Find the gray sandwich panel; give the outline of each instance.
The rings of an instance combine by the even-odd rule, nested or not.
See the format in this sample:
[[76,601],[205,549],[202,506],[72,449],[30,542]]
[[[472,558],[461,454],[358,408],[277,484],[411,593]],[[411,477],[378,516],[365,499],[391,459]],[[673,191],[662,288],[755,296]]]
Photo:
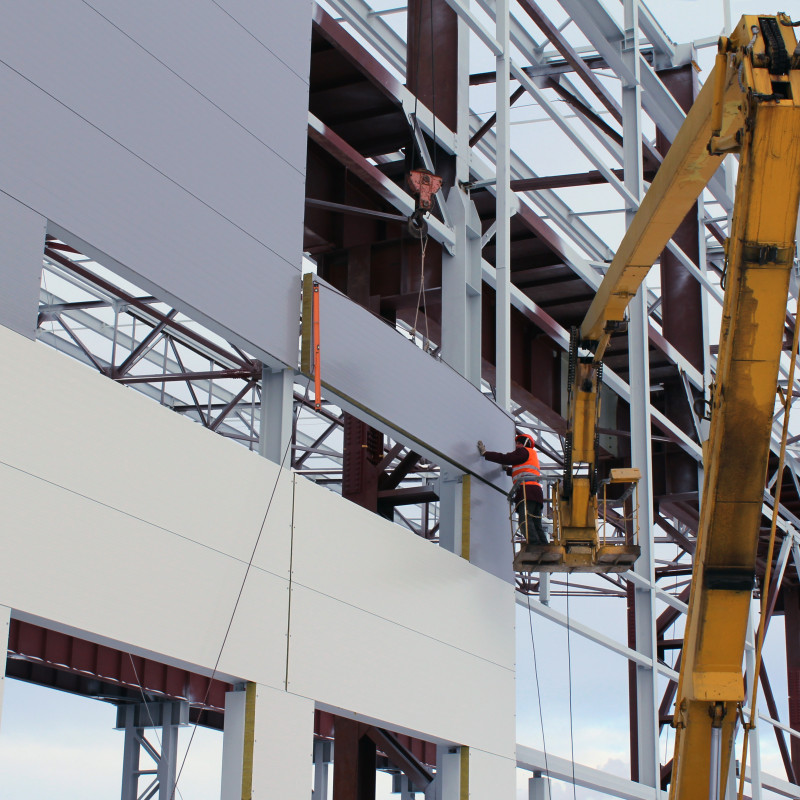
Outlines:
[[[132,40],[83,3],[76,0],[63,0],[43,15],[29,11],[16,11],[5,20],[0,35],[0,60],[97,129],[276,252],[290,264],[298,268],[302,219],[282,219],[281,211],[288,201],[302,201],[304,174],[307,86],[273,58],[273,82],[287,86],[281,109],[274,109],[276,141],[291,135],[301,143],[292,150],[293,163],[270,146],[263,143]],[[197,61],[207,57],[199,48],[194,54]],[[213,61],[227,61],[224,49]],[[250,89],[256,98],[259,83],[252,83]]]
[[[300,273],[277,254],[172,181],[6,67],[0,65],[0,104],[7,108],[24,109],[24,113],[8,115],[4,121],[4,147],[0,152],[0,189],[129,270],[128,279],[167,301],[180,301],[178,306],[223,335],[232,330],[257,355],[264,351],[287,364],[296,364],[298,305]],[[290,225],[302,214],[291,203],[274,223]]]
[[0,324],[30,338],[34,338],[36,328],[42,269],[42,254],[44,246],[46,219],[0,191]]
[[[185,4],[160,11],[160,23],[177,44],[168,55],[169,36],[145,32],[145,21],[158,28],[140,4],[94,3],[108,18],[82,2],[49,3],[48,13],[21,3],[5,18],[0,35],[0,101],[6,109],[0,165],[0,189],[49,221],[49,230],[67,236],[145,290],[171,303],[267,362],[296,366],[308,85],[214,3]],[[283,35],[298,35],[294,45],[307,61],[309,36],[299,23],[300,16],[294,8],[286,13],[299,21]],[[220,32],[220,48],[208,50],[215,23]],[[248,117],[247,95],[254,110]]]
[[[470,512],[470,562],[507,582],[514,582],[512,535],[509,516],[510,510],[507,498],[495,491],[489,485],[478,480],[472,480],[470,488],[471,501]],[[513,443],[504,445],[503,451],[512,449]]]
[[[219,3],[208,0],[173,0],[166,4],[158,0],[138,0],[134,3],[117,0],[86,0],[87,16],[94,15],[117,28],[146,55],[159,62],[201,97],[207,100],[289,164],[302,171],[305,161],[306,141],[298,132],[305,129],[307,115],[308,77],[310,61],[311,10],[302,4],[288,3],[251,3],[254,8],[272,8],[272,31],[275,38],[294,55],[301,69],[288,65],[251,30],[241,23]],[[74,17],[74,9],[69,8],[69,16]]]
[[[318,278],[313,278],[320,285],[320,375],[323,385],[401,434],[401,440],[416,442],[438,461],[444,461],[493,485],[501,497],[509,486],[502,469],[481,459],[475,445],[479,438],[496,449],[513,449],[514,419],[447,364],[425,353],[395,329]],[[304,334],[310,328],[304,319]]]
[[311,0],[304,0],[255,2],[251,0],[213,0],[216,5],[223,9],[266,48],[298,75],[307,79],[310,59],[311,21],[314,4]]

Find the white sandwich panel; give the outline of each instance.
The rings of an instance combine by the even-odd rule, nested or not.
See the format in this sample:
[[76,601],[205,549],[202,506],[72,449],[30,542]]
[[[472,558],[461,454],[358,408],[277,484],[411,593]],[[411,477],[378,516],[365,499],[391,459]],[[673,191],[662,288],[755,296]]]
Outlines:
[[[3,503],[2,558],[0,562],[0,602],[25,618],[45,621],[49,626],[98,637],[125,650],[157,654],[158,659],[210,672],[217,661],[247,567],[240,560],[31,474],[3,464],[0,468]],[[285,677],[288,582],[258,568],[251,569],[219,662],[219,676],[245,676],[280,687]]]
[[254,740],[253,759],[252,798],[280,798],[284,800],[306,800],[310,797],[312,781],[314,730],[314,703],[309,699],[263,685],[257,685],[255,693]]
[[42,268],[42,255],[44,244],[46,221],[42,217],[0,191],[0,288],[0,324],[33,339],[36,327]]
[[[514,425],[511,416],[445,363],[424,352],[391,326],[351,300],[320,279],[314,278],[319,285],[320,375],[323,385],[394,430],[399,431],[403,440],[417,443],[421,450],[495,485],[505,492],[508,482],[500,467],[482,460],[476,448],[477,440],[513,447]],[[434,398],[436,402],[426,402],[427,397]]]
[[[0,189],[48,220],[53,233],[65,232],[78,245],[86,243],[121,275],[261,357],[296,364],[299,277],[302,242],[304,160],[292,163],[303,152],[296,142],[305,142],[307,84],[279,61],[257,65],[249,89],[254,102],[262,97],[259,86],[266,73],[286,96],[272,112],[275,126],[283,131],[268,141],[255,131],[204,95],[200,77],[190,74],[186,62],[192,45],[175,48],[186,55],[178,73],[85,4],[73,0],[49,4],[45,14],[40,6],[18,4],[6,15],[0,36],[0,104],[16,112],[4,117],[4,145],[0,158]],[[227,58],[225,49],[196,48],[193,56],[213,72],[215,63]],[[234,28],[250,43],[249,34],[218,8],[226,24],[226,49]],[[294,149],[276,153],[284,130]],[[172,18],[171,25],[176,34],[181,24]]]
[[[516,771],[515,744],[512,743],[506,755],[500,755],[485,752],[476,748],[470,748],[469,755],[469,790],[468,797],[477,799],[488,798],[517,798],[516,781]],[[512,719],[510,726],[513,737],[514,725]]]
[[4,394],[3,413],[15,421],[0,439],[0,460],[14,468],[171,533],[217,550],[246,564],[258,539],[255,565],[288,580],[291,540],[292,474],[172,412],[134,390],[122,386],[42,344],[29,341],[0,326],[0,372],[15,376],[23,390]]
[[293,586],[312,588],[347,605],[362,609],[381,619],[508,669],[513,669],[515,660],[514,646],[515,598],[514,587],[475,567],[462,558],[444,550],[361,507],[305,479],[296,477],[292,577]]
[[[402,732],[416,732],[426,737],[467,744],[493,753],[508,755],[508,720],[514,717],[515,692],[514,671],[360,608],[294,583],[292,587],[287,689],[293,693],[312,698],[329,709],[343,709],[371,720],[383,721]],[[455,615],[453,609],[431,607],[427,613]],[[364,564],[364,569],[381,569],[381,565]],[[382,567],[387,571],[395,568],[388,563]],[[334,572],[337,564],[327,565]]]

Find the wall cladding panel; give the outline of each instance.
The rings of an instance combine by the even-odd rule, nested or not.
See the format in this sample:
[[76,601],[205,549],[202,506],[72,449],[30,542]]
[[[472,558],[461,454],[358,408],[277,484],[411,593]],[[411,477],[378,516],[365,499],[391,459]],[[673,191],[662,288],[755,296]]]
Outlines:
[[[510,583],[514,584],[513,561],[514,554],[511,539],[511,525],[509,519],[510,508],[507,498],[482,481],[472,480],[470,487],[470,561],[481,568]],[[513,444],[510,443],[500,447],[504,451],[512,449]]]
[[[299,477],[296,481],[292,576],[293,584],[312,588],[349,605],[360,607],[381,618],[510,669],[514,668],[514,591],[512,587],[452,554],[351,502],[343,502],[341,497]],[[433,609],[451,609],[446,614]]]
[[[82,633],[142,654],[157,654],[158,659],[191,669],[213,669],[246,567],[237,559],[44,480],[0,464],[0,483],[4,492],[3,558],[0,562],[0,601],[28,619],[40,620],[48,627]],[[285,675],[285,646],[288,581],[259,569],[251,570],[219,667],[221,675],[251,678],[280,688]]]
[[[22,618],[193,669],[210,669],[216,660],[278,468],[39,343],[0,327],[0,369],[13,372],[28,391],[5,397],[3,408],[17,429],[0,440],[0,487],[4,502],[4,524],[0,530],[0,602]],[[283,689],[288,674],[288,690],[324,707],[362,715],[398,729],[467,744],[510,759],[514,743],[507,730],[514,717],[514,592],[511,586],[305,479],[283,474],[277,495],[220,663],[221,675]],[[294,540],[290,607],[289,542]]]
[[[374,720],[385,720],[394,729],[466,744],[506,757],[513,757],[514,736],[508,734],[509,720],[514,720],[515,684],[513,671],[428,637],[352,605],[296,584],[292,587],[288,691],[315,699],[328,707],[346,709]],[[458,613],[452,606],[447,610],[457,617]],[[433,609],[429,613],[442,613]]]
[[[403,439],[415,442],[436,460],[444,459],[463,471],[472,473],[506,493],[508,482],[500,467],[482,460],[475,446],[479,438],[500,448],[513,445],[514,426],[512,418],[453,369],[425,353],[390,326],[321,280],[315,277],[320,286],[321,379],[324,385],[387,426],[401,433]],[[309,345],[304,339],[304,356]],[[434,398],[434,402],[427,402],[426,397]]]
[[[132,28],[130,37],[83,2],[50,3],[46,15],[39,7],[18,5],[5,21],[1,35],[0,97],[5,107],[19,110],[4,119],[4,149],[0,159],[0,189],[52,222],[54,231],[64,230],[102,254],[129,279],[263,357],[271,356],[290,365],[296,364],[297,305],[302,231],[307,84],[213,3],[161,7],[161,27],[174,33],[175,55],[168,67],[143,48],[149,46],[165,57],[166,40],[153,35],[142,47],[134,40],[143,25],[153,25],[152,15],[135,3],[124,12],[109,2],[104,10]],[[212,85],[208,76],[240,37],[242,58],[219,68],[219,83]],[[222,104],[223,82],[238,82],[251,58],[250,83],[237,83],[227,107]],[[242,109],[246,92],[261,112],[247,116]],[[210,51],[201,42],[219,34],[221,47]],[[308,34],[293,44],[307,54],[311,15]],[[269,115],[275,125],[264,145]],[[193,21],[181,38],[188,16]],[[192,70],[192,58],[203,63]]]
[[172,0],[167,4],[154,0],[137,0],[136,4],[117,0],[88,0],[87,4],[188,85],[288,163],[303,173],[307,143],[297,132],[307,124],[307,105],[311,9],[294,2],[280,4],[280,24],[276,26],[274,3],[256,3],[254,7],[272,10],[274,39],[293,51],[300,69],[294,70],[278,56],[274,47],[268,47],[253,30],[237,21],[224,7],[224,3],[195,0]]
[[250,0],[216,0],[216,4],[226,11],[254,37],[299,76],[307,79],[309,68],[309,57],[311,32],[309,24],[313,11],[313,2],[309,0],[294,0],[290,3],[266,2],[254,3]]
[[7,428],[0,447],[0,459],[10,466],[200,544],[228,554],[244,563],[249,559],[264,518],[273,485],[280,477],[254,563],[287,580],[289,573],[292,490],[291,474],[270,462],[167,410],[135,391],[119,385],[41,344],[27,343],[0,326],[0,371],[18,376],[21,386],[37,387],[46,374],[48,386],[59,390],[38,392],[35,411],[26,392],[8,393],[3,402],[4,413],[20,423]]

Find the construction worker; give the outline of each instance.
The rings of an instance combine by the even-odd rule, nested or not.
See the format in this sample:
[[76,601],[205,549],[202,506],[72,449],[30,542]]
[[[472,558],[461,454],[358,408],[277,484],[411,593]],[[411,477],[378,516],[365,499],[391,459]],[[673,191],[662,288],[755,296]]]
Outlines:
[[542,545],[550,543],[542,525],[542,513],[544,500],[540,477],[540,468],[539,461],[532,438],[526,434],[518,433],[515,437],[516,448],[507,454],[487,450],[482,441],[477,442],[478,451],[485,460],[505,466],[507,472],[513,479],[512,498],[520,521],[525,517],[528,543]]

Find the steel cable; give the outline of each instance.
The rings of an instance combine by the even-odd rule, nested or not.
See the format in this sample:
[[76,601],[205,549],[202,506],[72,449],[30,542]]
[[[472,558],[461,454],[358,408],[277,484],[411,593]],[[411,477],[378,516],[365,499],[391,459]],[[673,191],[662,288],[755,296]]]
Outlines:
[[[243,593],[265,526],[278,486],[286,459],[292,445],[292,439],[290,436],[280,462],[279,468],[261,524],[247,565],[215,663],[203,701],[204,707],[208,699],[215,676],[237,612]],[[174,786],[170,795],[170,800],[173,800],[193,742],[202,712],[202,708],[198,718],[194,724],[188,745],[175,780]],[[294,422],[296,424],[303,404],[298,404]],[[308,377],[305,392],[307,398],[312,377]]]

